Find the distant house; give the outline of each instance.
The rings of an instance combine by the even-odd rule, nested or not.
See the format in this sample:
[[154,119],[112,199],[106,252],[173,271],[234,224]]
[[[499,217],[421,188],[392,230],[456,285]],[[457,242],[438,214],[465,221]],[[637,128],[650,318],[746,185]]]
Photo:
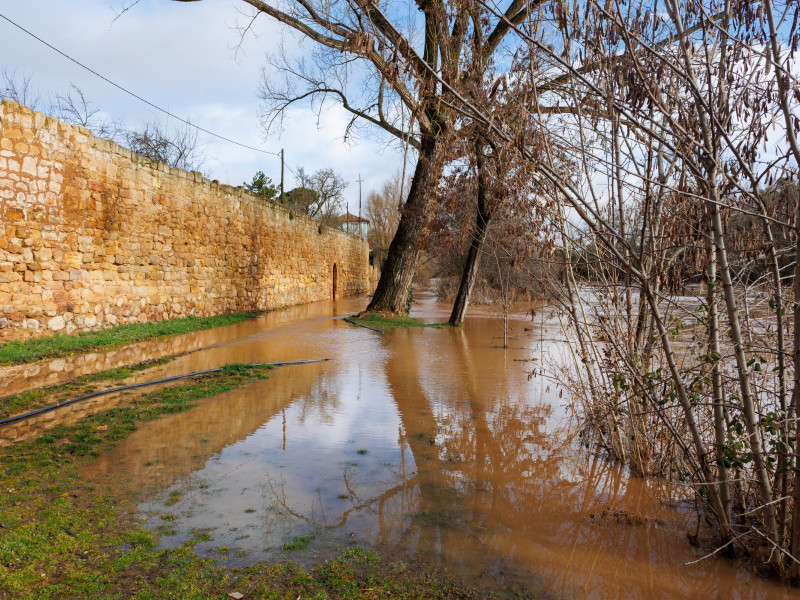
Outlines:
[[349,233],[360,236],[363,240],[367,240],[369,220],[351,214],[348,212],[342,217],[341,228]]

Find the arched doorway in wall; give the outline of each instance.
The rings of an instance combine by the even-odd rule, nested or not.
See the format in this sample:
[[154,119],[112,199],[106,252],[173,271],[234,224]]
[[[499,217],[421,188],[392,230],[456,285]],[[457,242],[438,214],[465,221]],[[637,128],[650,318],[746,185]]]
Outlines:
[[338,276],[336,263],[333,264],[332,283],[332,299],[336,301],[337,294]]

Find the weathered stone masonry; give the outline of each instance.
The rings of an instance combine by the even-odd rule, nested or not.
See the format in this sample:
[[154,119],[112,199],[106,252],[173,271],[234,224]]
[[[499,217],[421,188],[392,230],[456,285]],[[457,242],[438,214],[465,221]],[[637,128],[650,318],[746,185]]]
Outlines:
[[119,323],[280,307],[331,298],[336,265],[336,296],[351,295],[369,290],[368,246],[361,239],[292,213],[283,206],[265,202],[243,190],[203,179],[199,173],[179,170],[143,158],[110,141],[95,138],[87,129],[69,125],[9,101],[0,102],[0,337],[1,341],[110,326]]

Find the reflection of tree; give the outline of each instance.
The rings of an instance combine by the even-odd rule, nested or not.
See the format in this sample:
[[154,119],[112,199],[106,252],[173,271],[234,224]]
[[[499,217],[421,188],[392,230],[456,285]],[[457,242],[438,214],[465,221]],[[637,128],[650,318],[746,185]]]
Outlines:
[[[419,542],[436,548],[447,567],[477,573],[487,569],[502,570],[505,563],[540,566],[549,585],[566,593],[573,591],[576,572],[591,586],[609,589],[630,581],[630,574],[620,556],[639,562],[642,557],[658,556],[666,563],[681,563],[686,547],[681,536],[650,513],[659,514],[660,501],[672,500],[675,492],[659,480],[630,480],[620,466],[578,450],[566,423],[553,428],[555,397],[532,402],[531,388],[514,388],[513,372],[505,376],[507,353],[483,347],[468,325],[464,330],[453,330],[437,339],[435,357],[419,343],[406,349],[397,346],[386,372],[407,434],[413,440],[415,431],[437,432],[435,462],[424,444],[411,444],[421,475],[419,511],[451,511],[459,516],[456,522],[429,527],[419,537]],[[691,578],[684,584],[687,591],[699,582]]]
[[[389,543],[397,538],[404,516],[413,510],[417,476],[410,472],[406,463],[407,444],[400,432],[399,464],[386,470],[390,484],[384,486],[374,480],[360,481],[358,468],[350,464],[343,467],[340,481],[347,492],[347,499],[327,497],[319,490],[315,490],[311,503],[307,507],[300,508],[302,492],[294,493],[283,478],[275,479],[268,476],[263,488],[269,504],[276,506],[284,514],[319,529],[346,531],[351,518],[357,514],[361,519],[366,515],[377,524],[376,541]],[[333,424],[341,410],[344,396],[349,393],[347,382],[360,375],[347,369],[352,366],[350,362],[342,362],[342,370],[336,368],[337,363],[328,363],[330,369],[321,374],[305,395],[296,398],[298,424],[302,424],[311,419],[324,424]]]
[[317,419],[322,423],[330,424],[334,422],[336,415],[340,410],[343,384],[341,374],[335,370],[331,372],[324,372],[306,395],[297,398],[299,410],[298,420],[301,425],[309,418]]
[[[343,474],[343,479],[350,496],[350,506],[339,514],[334,520],[327,520],[324,498],[318,493],[315,507],[319,506],[318,516],[315,508],[311,509],[311,515],[304,514],[291,506],[291,502],[287,499],[285,479],[277,485],[268,475],[265,487],[269,488],[272,501],[277,505],[287,514],[316,528],[329,530],[342,529],[347,523],[350,516],[359,511],[367,511],[380,518],[383,514],[388,501],[408,490],[414,484],[415,476],[383,491],[376,496],[368,498],[361,498],[356,486],[351,482],[346,468]],[[379,519],[391,528],[392,524],[383,519]]]
[[[490,564],[507,558],[510,548],[495,543],[500,529],[513,530],[523,523],[514,516],[521,513],[530,519],[531,507],[527,499],[541,495],[541,487],[558,478],[559,462],[550,460],[553,446],[562,436],[546,436],[541,430],[551,410],[550,404],[531,406],[526,401],[528,389],[518,390],[519,398],[515,398],[505,371],[505,353],[485,348],[471,349],[469,331],[454,330],[437,341],[437,360],[419,353],[415,358],[415,347],[398,350],[387,365],[387,377],[395,393],[395,398],[407,433],[413,441],[418,430],[437,432],[434,462],[427,471],[431,485],[421,486],[420,511],[458,514],[457,522],[429,528],[423,533],[442,548],[462,548],[461,538],[466,534],[479,543],[480,553],[452,552],[446,555],[447,564],[474,569],[477,562]],[[425,381],[429,396],[436,395],[439,420],[435,416],[419,381]],[[424,461],[431,449],[418,446],[414,455],[419,468],[418,453]],[[446,395],[440,397],[435,390],[446,388]],[[486,379],[487,371],[495,376]]]
[[[670,590],[675,596],[688,595],[720,585],[716,562],[676,579],[674,566],[693,558],[681,532],[667,522],[675,516],[664,505],[676,499],[674,489],[655,479],[632,479],[617,465],[581,449],[573,442],[568,422],[560,423],[555,413],[559,400],[543,390],[537,402],[527,381],[507,353],[484,344],[487,336],[468,321],[464,329],[433,333],[426,330],[397,331],[384,340],[384,374],[400,418],[399,455],[410,460],[385,471],[383,482],[367,481],[354,467],[343,468],[340,481],[349,494],[346,502],[337,502],[317,492],[310,507],[298,508],[298,500],[285,490],[282,482],[272,482],[271,496],[287,515],[316,527],[347,532],[358,527],[370,542],[400,551],[422,554],[454,571],[487,576],[535,568],[551,590],[568,596],[575,593],[578,581],[599,597],[651,595],[654,590]],[[436,336],[434,346],[422,336]],[[634,572],[641,583],[633,590]]]

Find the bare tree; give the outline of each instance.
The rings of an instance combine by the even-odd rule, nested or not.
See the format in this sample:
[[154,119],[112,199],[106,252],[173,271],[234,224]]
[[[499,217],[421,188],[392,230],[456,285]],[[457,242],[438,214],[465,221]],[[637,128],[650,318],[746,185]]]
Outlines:
[[[428,232],[428,222],[433,215],[434,197],[444,165],[447,146],[460,115],[447,98],[449,88],[460,88],[464,77],[462,60],[472,57],[478,40],[475,65],[489,66],[496,55],[509,56],[515,51],[503,42],[511,28],[476,2],[439,1],[419,4],[409,12],[386,10],[380,4],[358,0],[352,2],[290,1],[277,7],[260,0],[242,0],[303,36],[313,45],[306,57],[294,62],[280,55],[272,61],[286,76],[282,82],[269,78],[264,87],[265,121],[271,124],[296,102],[313,99],[320,108],[326,101],[335,101],[352,114],[356,123],[367,123],[380,128],[416,149],[418,156],[409,194],[378,285],[368,308],[372,311],[405,312],[407,294],[413,279],[418,258]],[[511,0],[503,15],[513,23],[523,23],[540,4],[539,0]]]
[[[783,577],[798,560],[788,549],[786,531],[800,529],[800,520],[789,521],[791,479],[797,479],[796,458],[790,450],[797,411],[788,401],[784,306],[790,301],[781,282],[780,258],[796,233],[793,223],[769,212],[765,199],[766,186],[787,174],[796,178],[796,166],[789,161],[792,132],[799,124],[787,121],[787,141],[763,157],[776,107],[775,76],[764,78],[766,17],[747,3],[667,1],[665,14],[627,12],[616,6],[590,4],[586,12],[568,19],[568,6],[559,6],[565,48],[576,50],[552,57],[566,72],[558,80],[572,116],[558,123],[571,132],[571,152],[585,173],[583,180],[565,179],[549,161],[528,154],[559,191],[559,196],[585,225],[591,241],[582,251],[595,254],[601,267],[593,274],[604,301],[587,302],[573,291],[568,294],[574,328],[581,334],[580,359],[590,377],[587,414],[602,415],[595,430],[604,447],[642,472],[663,468],[694,487],[724,548],[766,549],[773,569]],[[706,281],[696,320],[668,295],[680,271]],[[748,306],[755,300],[741,274],[762,268],[770,308],[767,319],[756,327]],[[742,240],[728,225],[735,214],[748,214],[760,224],[760,235]],[[797,4],[785,4],[782,16],[787,49],[797,46]],[[686,328],[699,340],[687,356],[683,349]],[[569,60],[574,56],[596,57],[577,69]],[[569,232],[570,223],[562,216],[557,226]],[[524,39],[537,43],[527,32],[515,29]],[[785,66],[772,72],[790,73]],[[592,330],[603,332],[592,340]]]
[[38,110],[41,100],[41,91],[33,84],[33,74],[26,72],[18,73],[17,69],[12,69],[5,65],[0,74],[0,100],[5,99],[11,100],[34,110]]
[[402,171],[398,171],[388,180],[384,184],[380,192],[372,190],[368,195],[366,203],[365,216],[370,222],[369,227],[369,242],[375,260],[382,265],[387,255],[389,246],[395,234],[400,218],[400,210],[404,202],[402,179]]
[[[146,123],[142,130],[128,129],[122,121],[111,119],[85,95],[81,88],[74,83],[70,83],[69,89],[53,94],[46,110],[59,119],[69,124],[85,127],[97,137],[123,142],[138,154],[146,158],[186,170],[201,170],[206,163],[207,157],[198,140],[198,131],[189,124],[163,125],[157,122]],[[19,74],[5,66],[0,76],[0,99],[6,98],[27,106],[35,110],[40,108],[41,93],[34,84],[32,75],[25,73]]]
[[198,140],[198,131],[190,126],[185,124],[165,126],[157,122],[146,123],[142,130],[129,130],[124,133],[125,141],[132,151],[148,159],[166,164],[172,167],[190,171],[201,170],[208,159]]
[[70,83],[69,89],[65,92],[57,92],[51,104],[51,111],[54,116],[67,123],[86,127],[97,137],[106,139],[115,140],[124,132],[124,127],[121,122],[110,119],[93,103],[88,99],[80,88],[75,83]]
[[298,167],[297,172],[299,187],[286,193],[286,197],[290,207],[299,212],[324,222],[329,225],[335,225],[337,217],[341,215],[344,204],[343,192],[347,188],[348,184],[341,175],[331,168],[320,169],[311,174],[306,173],[303,167]]
[[[764,200],[766,188],[782,177],[797,178],[795,130],[800,126],[789,103],[800,95],[782,52],[769,57],[766,40],[777,35],[777,27],[767,28],[764,12],[747,3],[668,1],[665,14],[590,3],[580,14],[564,1],[555,6],[556,23],[563,36],[562,48],[548,57],[555,70],[552,80],[536,87],[538,92],[568,105],[533,105],[531,118],[549,126],[564,141],[558,149],[546,137],[539,146],[518,143],[521,153],[551,185],[562,206],[552,212],[553,226],[562,233],[567,258],[576,242],[600,264],[594,278],[603,293],[584,298],[571,275],[566,278],[566,300],[579,343],[579,362],[589,380],[587,414],[603,444],[623,460],[631,460],[643,473],[657,465],[692,486],[724,548],[765,549],[776,572],[785,577],[799,561],[786,544],[800,528],[788,491],[800,487],[794,447],[800,391],[788,403],[786,383],[794,376],[787,362],[784,307],[792,301],[781,282],[780,256],[792,256],[796,222],[771,214]],[[680,336],[686,325],[685,308],[669,297],[677,273],[686,272],[686,260],[704,255],[704,269],[686,274],[706,277],[707,285],[693,338],[709,336],[687,357]],[[494,143],[513,143],[516,128],[441,79],[458,113],[479,120]],[[765,269],[769,303],[768,318],[754,332],[750,317],[748,288],[741,276],[761,264]],[[736,212],[755,217],[762,224],[762,235],[748,241],[734,236],[725,223]],[[786,3],[781,10],[783,48],[794,49],[799,45],[797,3]],[[527,26],[519,26],[489,3],[480,3],[524,40],[544,53],[548,49]],[[786,138],[765,156],[774,113],[786,115]],[[565,170],[559,154],[565,148],[578,171]],[[581,222],[589,244],[578,239],[574,222]],[[609,299],[602,311],[593,297]],[[763,78],[766,61],[772,75]]]

